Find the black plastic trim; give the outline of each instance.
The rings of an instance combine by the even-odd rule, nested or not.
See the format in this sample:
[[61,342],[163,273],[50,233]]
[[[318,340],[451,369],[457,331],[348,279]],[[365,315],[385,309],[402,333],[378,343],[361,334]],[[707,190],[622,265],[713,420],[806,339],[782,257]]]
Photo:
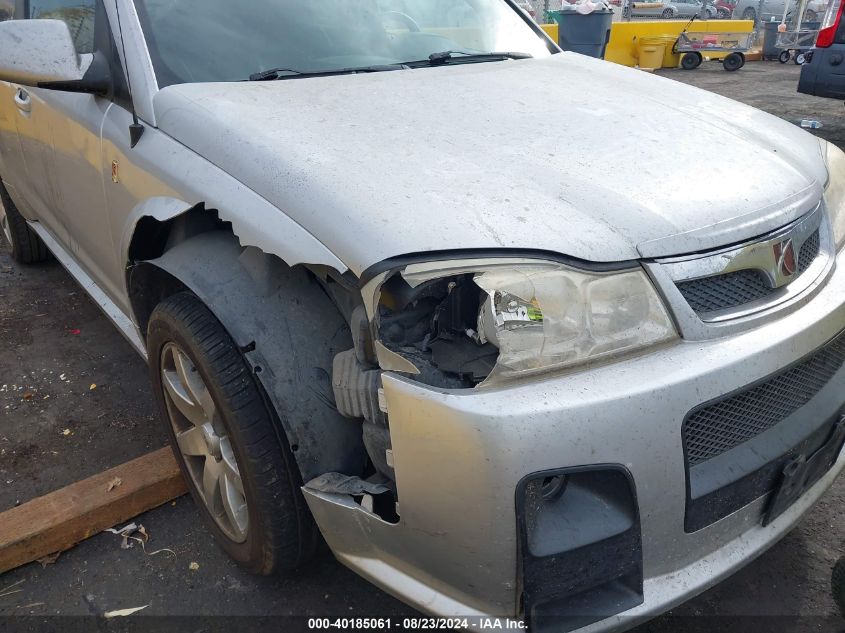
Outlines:
[[99,51],[94,51],[92,63],[81,80],[61,81],[37,82],[39,88],[68,92],[89,94],[100,97],[111,99],[113,91],[113,84],[110,72],[109,63],[104,54]]
[[[630,471],[621,464],[596,464],[535,472],[522,478],[517,486],[515,495],[519,548],[520,574],[523,614],[531,631],[572,631],[643,604],[643,570],[641,525],[635,483]],[[529,540],[526,486],[530,482],[541,478],[607,472],[621,474],[628,487],[626,492],[632,514],[630,526],[625,531],[565,550],[540,556],[532,555]],[[566,499],[569,486],[561,498]]]

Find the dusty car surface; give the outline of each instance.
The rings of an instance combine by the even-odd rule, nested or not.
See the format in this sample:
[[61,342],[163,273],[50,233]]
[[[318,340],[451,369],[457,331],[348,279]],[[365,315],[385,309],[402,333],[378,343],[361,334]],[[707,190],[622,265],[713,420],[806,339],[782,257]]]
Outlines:
[[[221,546],[245,568],[265,574],[306,564],[320,532],[340,561],[422,611],[464,618],[476,629],[481,615],[524,619],[537,630],[610,629],[633,625],[707,588],[765,550],[795,524],[844,467],[845,268],[845,153],[786,122],[692,87],[559,50],[524,12],[506,0],[255,0],[236,10],[225,0],[31,1],[0,27],[0,165],[3,231],[19,263],[57,257],[148,361],[155,396],[191,492]],[[706,148],[720,148],[708,179],[690,179],[688,166]],[[535,121],[556,121],[553,135]]]

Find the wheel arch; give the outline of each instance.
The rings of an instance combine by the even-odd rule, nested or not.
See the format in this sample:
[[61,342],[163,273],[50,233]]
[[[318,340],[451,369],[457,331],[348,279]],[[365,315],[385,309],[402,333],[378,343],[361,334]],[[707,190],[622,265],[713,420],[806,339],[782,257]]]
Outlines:
[[127,273],[135,262],[155,258],[177,242],[220,225],[226,225],[242,246],[254,246],[265,252],[276,255],[289,265],[308,264],[328,266],[344,274],[348,269],[329,249],[280,210],[241,186],[226,188],[216,193],[213,187],[206,199],[191,201],[187,198],[170,195],[151,196],[138,203],[128,215],[117,248],[118,261],[125,262]]
[[[166,247],[159,255],[132,264],[127,272],[130,297],[136,320],[144,336],[150,315],[159,301],[176,292],[188,290],[204,302],[229,332],[262,388],[292,449],[304,482],[325,472],[362,473],[366,459],[360,427],[337,412],[331,382],[332,362],[336,354],[352,347],[350,330],[344,315],[312,272],[303,265],[292,266],[254,246],[243,246],[228,225],[198,206],[181,221],[184,226],[169,226]],[[163,230],[155,221],[146,221],[148,231]]]

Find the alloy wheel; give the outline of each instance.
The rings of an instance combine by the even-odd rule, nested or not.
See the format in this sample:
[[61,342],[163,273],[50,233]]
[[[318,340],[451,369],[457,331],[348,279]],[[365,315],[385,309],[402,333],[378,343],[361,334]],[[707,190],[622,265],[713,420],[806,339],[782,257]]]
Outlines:
[[235,542],[246,541],[249,526],[248,509],[242,480],[227,431],[209,390],[191,359],[177,344],[170,342],[164,346],[161,354],[160,369],[168,416],[176,438],[177,444],[195,486],[204,504],[222,531]]

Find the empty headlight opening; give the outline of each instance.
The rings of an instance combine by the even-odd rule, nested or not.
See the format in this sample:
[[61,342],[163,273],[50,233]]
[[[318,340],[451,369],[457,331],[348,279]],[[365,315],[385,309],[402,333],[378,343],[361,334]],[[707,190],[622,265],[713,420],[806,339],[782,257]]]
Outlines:
[[475,282],[473,273],[462,273],[429,280],[415,285],[408,283],[401,273],[395,272],[381,286],[375,325],[377,338],[385,348],[410,362],[418,371],[414,378],[422,383],[442,388],[456,389],[473,387],[486,380],[496,364],[500,350],[479,329],[479,316],[488,296]]
[[588,270],[553,261],[515,258],[473,259],[410,265],[384,274],[379,281],[365,287],[365,302],[370,291],[371,331],[381,370],[398,372],[427,385],[449,389],[489,386],[552,371],[558,371],[613,360],[678,340],[676,328],[651,281],[638,264],[612,269]]

